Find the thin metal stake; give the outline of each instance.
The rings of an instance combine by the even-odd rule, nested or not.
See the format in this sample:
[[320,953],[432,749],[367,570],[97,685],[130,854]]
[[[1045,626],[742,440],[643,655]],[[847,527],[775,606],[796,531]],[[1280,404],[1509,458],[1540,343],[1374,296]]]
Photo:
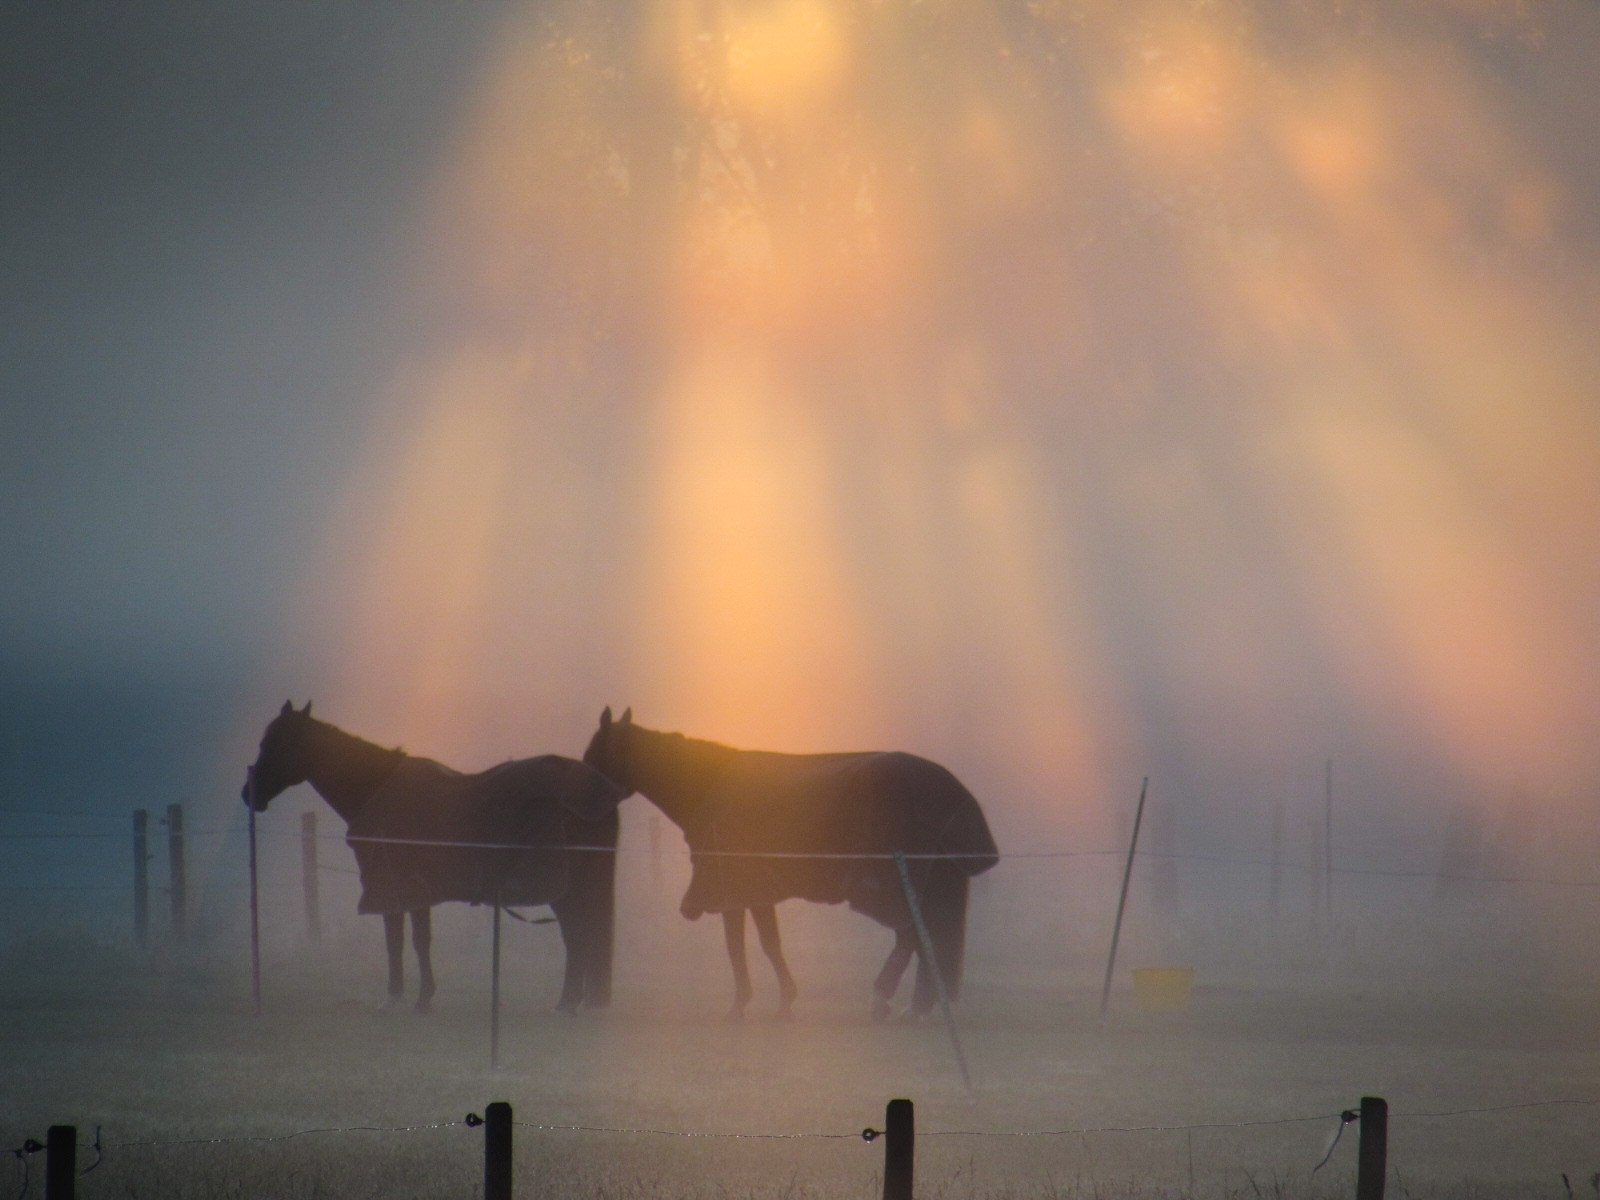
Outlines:
[[953,1017],[948,992],[934,950],[929,932],[924,922],[903,852],[896,850],[894,856],[901,882],[919,942],[924,961],[933,976],[940,1005],[965,1087],[970,1094],[973,1090],[969,1070]]
[[500,1006],[501,920],[501,907],[497,898],[493,904],[492,929],[491,1005],[491,1042],[490,1067],[492,1071],[498,1069],[499,1026]]
[[134,898],[134,925],[136,941],[141,950],[148,946],[148,863],[147,836],[148,810],[138,809],[133,812]]
[[1331,927],[1333,917],[1333,811],[1334,803],[1332,762],[1329,758],[1325,763],[1325,768],[1323,884],[1323,905]]
[[1100,1011],[1103,1015],[1107,1010],[1115,962],[1137,844],[1148,787],[1148,777],[1144,777],[1141,787],[1135,820],[1123,878],[1101,998]]
[[309,811],[301,813],[301,848],[303,893],[308,939],[314,945],[320,943],[320,922],[319,871],[316,820],[316,812]]
[[257,814],[255,777],[252,769],[249,775],[248,836],[251,937],[252,991],[255,1016],[261,1016],[263,1012],[260,953],[257,849],[256,818]]

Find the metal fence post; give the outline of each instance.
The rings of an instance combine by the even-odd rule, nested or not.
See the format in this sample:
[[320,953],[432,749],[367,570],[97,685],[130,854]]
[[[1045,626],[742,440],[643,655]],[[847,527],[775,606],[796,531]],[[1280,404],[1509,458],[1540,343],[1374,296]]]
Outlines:
[[45,1200],[74,1200],[77,1173],[76,1158],[77,1128],[71,1125],[51,1125],[47,1131],[45,1195]]
[[914,1154],[914,1105],[910,1099],[893,1099],[888,1102],[885,1119],[885,1158],[883,1182],[883,1200],[913,1200]]
[[312,944],[320,944],[320,910],[318,878],[319,871],[316,825],[316,813],[307,811],[301,814],[301,840],[304,902],[308,936]]
[[489,1103],[484,1112],[485,1157],[483,1200],[511,1200],[512,1192],[513,1115],[511,1104],[502,1101]]
[[182,804],[168,804],[167,817],[171,888],[170,892],[172,927],[174,938],[182,943],[186,937],[186,913],[183,817]]
[[490,1070],[498,1070],[500,1010],[501,942],[501,907],[497,899],[493,905],[492,926],[490,1033]]
[[254,1014],[259,1017],[263,1014],[261,975],[259,914],[259,893],[257,827],[257,810],[255,806],[254,782],[252,773],[250,788],[251,800],[248,812],[248,855],[252,990]]
[[1358,1168],[1356,1200],[1383,1200],[1385,1190],[1387,1123],[1387,1102],[1381,1098],[1365,1096],[1361,1098],[1358,1149]]
[[1100,1011],[1102,1015],[1106,1014],[1113,978],[1114,968],[1136,852],[1148,786],[1148,776],[1142,782],[1119,898],[1111,943],[1100,1002]]
[[144,808],[133,811],[134,907],[134,924],[136,943],[141,949],[146,947],[148,942],[148,852],[147,835],[148,813]]

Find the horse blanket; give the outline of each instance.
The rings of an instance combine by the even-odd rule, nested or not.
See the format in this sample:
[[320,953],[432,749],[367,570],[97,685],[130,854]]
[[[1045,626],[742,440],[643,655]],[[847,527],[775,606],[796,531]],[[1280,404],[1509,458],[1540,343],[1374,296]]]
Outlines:
[[[894,854],[961,856],[939,861],[970,877],[991,868],[999,853],[977,801],[948,770],[926,759],[900,752],[794,755],[760,751],[738,751],[719,774],[684,826],[694,870],[681,908],[688,913],[744,908],[798,898],[824,903],[843,903],[894,929],[906,926],[909,916]],[[936,863],[930,859],[910,859],[907,864],[917,891],[924,890]]]
[[554,754],[504,763],[479,774],[465,774],[426,758],[405,756],[349,822],[347,840],[357,859],[363,891],[357,907],[360,913],[406,912],[448,901],[515,906],[547,904],[565,895],[569,880],[569,853],[568,847],[603,845],[614,851],[616,839],[615,806],[622,793],[611,781],[581,762]]

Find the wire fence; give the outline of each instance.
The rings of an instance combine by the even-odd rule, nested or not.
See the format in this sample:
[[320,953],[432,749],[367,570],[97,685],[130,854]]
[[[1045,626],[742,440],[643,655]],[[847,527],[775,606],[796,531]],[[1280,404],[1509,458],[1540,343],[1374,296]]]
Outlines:
[[[1296,860],[1147,850],[1139,849],[1134,856],[1140,861],[1206,864],[1357,878],[1439,881],[1472,884],[1523,885],[1600,891],[1600,879],[1580,879],[1502,872],[1483,874],[1425,868],[1389,868],[1318,864]],[[314,835],[315,842],[520,852],[550,850],[615,854],[621,857],[659,857],[674,853],[683,858],[727,858],[769,860],[894,861],[896,852],[746,851],[663,849],[659,847],[495,842],[386,837],[320,832]],[[1091,859],[1123,859],[1129,854],[1126,849],[1032,850],[1000,852],[1000,861],[1065,861]],[[95,832],[67,830],[0,831],[0,841],[128,841],[127,830]],[[184,838],[238,836],[244,832],[243,822],[231,825],[184,827]],[[972,854],[905,852],[899,856],[909,861],[970,860]],[[256,834],[263,840],[304,842],[307,836],[294,830],[262,828]],[[39,811],[0,808],[0,814],[59,816]],[[73,814],[123,824],[124,818],[103,814]],[[122,886],[96,883],[73,886],[93,891]],[[345,869],[319,863],[320,869],[338,871]],[[0,891],[39,889],[19,886]]]
[[[1600,1108],[1600,1097],[1567,1097],[1431,1111],[1390,1110],[1385,1101],[1366,1097],[1357,1108],[1289,1117],[1268,1117],[1239,1121],[1170,1122],[1133,1125],[1088,1125],[1050,1129],[929,1129],[915,1132],[921,1139],[1062,1139],[1106,1135],[1187,1133],[1313,1125],[1331,1125],[1331,1135],[1320,1161],[1306,1166],[1312,1175],[1330,1161],[1344,1129],[1375,1103],[1385,1120],[1380,1137],[1386,1139],[1389,1123],[1483,1116],[1546,1108]],[[464,1118],[397,1125],[364,1124],[309,1127],[271,1134],[220,1134],[215,1136],[105,1140],[102,1126],[95,1126],[92,1162],[78,1169],[73,1148],[70,1166],[74,1177],[84,1177],[116,1160],[116,1151],[176,1151],[199,1147],[273,1146],[305,1138],[360,1134],[403,1135],[485,1127],[487,1118],[469,1112]],[[495,1104],[486,1109],[492,1122],[497,1107],[508,1127],[541,1135],[582,1134],[636,1138],[717,1141],[871,1143],[885,1136],[885,1130],[871,1126],[849,1131],[734,1131],[509,1119],[509,1105]],[[9,1151],[20,1167],[18,1200],[26,1198],[33,1180],[28,1159],[57,1145],[59,1126],[51,1129],[51,1141],[29,1138]],[[493,1172],[494,1139],[485,1136],[485,1171]],[[884,1172],[885,1197],[893,1190],[889,1174],[895,1149],[891,1145]],[[886,1115],[885,1127],[894,1138],[894,1106],[909,1103],[895,1100]],[[509,1142],[503,1147],[509,1173]],[[71,1127],[74,1147],[77,1127]]]
[[[1134,907],[1129,950],[1147,958],[1177,952],[1214,982],[1226,975],[1252,977],[1313,969],[1326,973],[1359,961],[1363,972],[1405,979],[1466,975],[1471,969],[1466,945],[1483,946],[1482,934],[1499,939],[1491,950],[1519,969],[1534,958],[1546,981],[1593,982],[1600,963],[1582,939],[1581,921],[1600,895],[1600,880],[1535,871],[1461,871],[1446,852],[1440,868],[1313,861],[1282,855],[1192,853],[1160,846],[1125,849],[1024,847],[999,854],[1001,861],[1040,871],[993,875],[991,928],[1041,904],[1088,913],[1099,901],[1102,873],[1051,869],[1081,863],[1142,864],[1142,898]],[[51,813],[36,807],[0,807],[10,826],[0,837],[26,855],[25,875],[0,876],[0,908],[11,914],[11,941],[63,922],[102,943],[149,945],[185,943],[196,919],[211,930],[209,945],[238,932],[237,891],[211,892],[198,904],[183,847],[201,838],[245,840],[246,820],[184,826],[180,805],[171,805],[160,824],[84,810]],[[634,892],[634,920],[655,921],[642,889],[661,889],[664,864],[715,859],[890,861],[894,854],[781,851],[697,851],[658,838],[625,837],[621,846],[554,846],[493,841],[360,837],[318,826],[315,810],[302,812],[300,825],[256,821],[253,836],[266,845],[299,844],[300,903],[279,893],[262,927],[252,914],[252,955],[258,955],[262,928],[277,947],[315,945],[345,924],[319,896],[318,880],[343,903],[361,875],[352,859],[324,849],[333,842],[472,853],[513,853],[542,850],[613,854],[632,863],[650,859],[650,871],[619,870],[619,884]],[[1040,978],[1040,963],[1064,987],[1097,952],[1099,922],[1065,922],[1047,946],[1043,926],[1031,926],[1032,950],[994,944],[985,967]],[[202,887],[243,878],[218,857],[220,846],[207,851]],[[1332,880],[1383,881],[1401,888],[1343,888],[1334,918]],[[1181,878],[1205,904],[1178,903],[1175,868],[1195,867]],[[280,889],[296,869],[288,856],[273,851],[274,879]],[[910,852],[902,860],[966,859],[971,855]],[[1114,937],[1101,1003],[1107,1004],[1118,946]],[[1500,888],[1520,888],[1510,909],[1500,904]],[[131,909],[106,907],[119,895],[134,897]],[[1432,906],[1411,884],[1435,885]],[[1245,917],[1237,902],[1256,904],[1257,917]],[[167,869],[150,870],[163,846]],[[1566,895],[1586,903],[1556,905]],[[1486,854],[1490,866],[1508,865]]]

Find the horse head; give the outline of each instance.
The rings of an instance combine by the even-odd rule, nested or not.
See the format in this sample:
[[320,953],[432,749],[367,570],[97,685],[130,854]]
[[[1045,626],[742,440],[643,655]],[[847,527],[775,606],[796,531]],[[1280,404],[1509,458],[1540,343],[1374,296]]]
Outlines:
[[629,769],[628,741],[632,726],[631,708],[626,710],[620,719],[613,720],[611,710],[608,705],[601,715],[598,728],[592,737],[583,757],[583,762],[607,777],[623,791],[624,798],[637,790]]
[[314,724],[309,700],[303,709],[296,709],[288,700],[263,733],[256,762],[247,769],[247,777],[241,792],[242,801],[259,812],[266,810],[270,801],[290,787],[306,781],[310,772],[306,764],[306,736]]

